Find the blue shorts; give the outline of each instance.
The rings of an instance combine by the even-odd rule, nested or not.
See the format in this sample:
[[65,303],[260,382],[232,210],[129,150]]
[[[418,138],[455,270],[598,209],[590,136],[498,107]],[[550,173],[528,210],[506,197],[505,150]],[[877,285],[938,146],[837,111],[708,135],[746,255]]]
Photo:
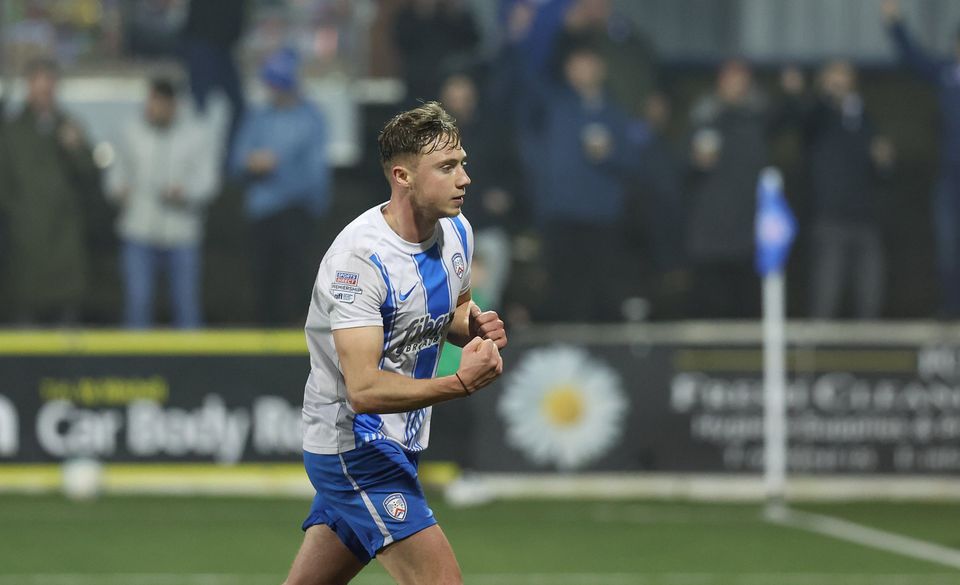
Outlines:
[[311,526],[322,524],[329,526],[362,563],[367,563],[384,547],[436,524],[432,510],[427,506],[421,485],[418,480],[418,454],[407,452],[394,442],[381,440],[365,444],[359,448],[337,455],[323,455],[304,452],[304,461],[307,474],[317,492],[309,514],[302,526],[304,531]]

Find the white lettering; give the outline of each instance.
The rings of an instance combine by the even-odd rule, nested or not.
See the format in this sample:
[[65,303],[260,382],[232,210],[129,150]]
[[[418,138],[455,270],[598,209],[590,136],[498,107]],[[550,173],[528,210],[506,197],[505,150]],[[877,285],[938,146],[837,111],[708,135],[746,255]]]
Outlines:
[[199,408],[192,410],[177,408],[165,408],[152,401],[137,401],[128,407],[128,424],[127,443],[132,454],[143,456],[167,455],[172,456],[199,455],[213,456],[220,463],[235,463],[241,459],[249,434],[251,423],[249,414],[240,409],[229,412],[220,396],[208,394]]
[[58,400],[47,403],[39,410],[37,418],[37,436],[40,446],[49,454],[60,457],[73,456],[109,456],[116,452],[116,436],[123,423],[121,415],[117,412],[108,410],[100,411],[81,409],[68,401]]
[[258,454],[287,453],[300,453],[302,449],[302,436],[301,432],[302,416],[301,408],[297,405],[293,405],[283,398],[274,396],[264,396],[256,399],[253,406],[253,446]]
[[8,457],[15,456],[19,449],[19,424],[17,412],[12,402],[4,396],[0,395],[0,456]]
[[955,380],[960,372],[960,359],[958,359],[958,349],[954,347],[943,347],[935,346],[919,350],[917,357],[917,371],[922,380],[940,379],[950,381]]

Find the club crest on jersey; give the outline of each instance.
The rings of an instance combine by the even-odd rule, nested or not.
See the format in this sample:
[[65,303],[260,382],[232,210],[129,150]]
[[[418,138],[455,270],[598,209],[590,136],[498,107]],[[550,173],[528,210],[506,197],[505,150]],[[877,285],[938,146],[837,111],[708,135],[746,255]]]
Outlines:
[[401,493],[395,493],[388,496],[383,503],[383,507],[388,515],[398,521],[404,521],[407,513],[407,504],[404,497]]
[[465,271],[465,264],[463,256],[459,253],[455,253],[452,258],[452,263],[455,271],[458,277],[462,279],[463,275]]

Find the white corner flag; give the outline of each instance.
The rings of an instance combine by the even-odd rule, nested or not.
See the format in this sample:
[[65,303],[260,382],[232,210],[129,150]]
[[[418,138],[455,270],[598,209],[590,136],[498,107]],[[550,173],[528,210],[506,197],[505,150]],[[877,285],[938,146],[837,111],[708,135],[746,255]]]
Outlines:
[[784,327],[785,317],[784,267],[796,232],[796,221],[784,197],[782,175],[776,168],[768,167],[761,172],[757,186],[756,243],[756,268],[763,280],[764,395],[765,475],[765,491],[768,499],[779,501],[784,498],[786,471],[787,433],[785,394],[786,376]]

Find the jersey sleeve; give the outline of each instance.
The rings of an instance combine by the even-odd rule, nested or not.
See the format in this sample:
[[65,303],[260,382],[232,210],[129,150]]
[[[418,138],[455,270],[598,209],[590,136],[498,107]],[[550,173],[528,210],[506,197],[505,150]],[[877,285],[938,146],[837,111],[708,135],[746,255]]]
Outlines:
[[474,236],[471,224],[462,213],[458,216],[452,218],[452,222],[465,253],[465,267],[461,282],[459,294],[463,294],[471,289],[471,273],[474,247]]
[[368,326],[383,326],[381,308],[388,293],[379,269],[375,265],[372,260],[354,252],[345,252],[325,258],[321,265],[315,285],[315,293],[324,300],[328,310],[331,330]]

